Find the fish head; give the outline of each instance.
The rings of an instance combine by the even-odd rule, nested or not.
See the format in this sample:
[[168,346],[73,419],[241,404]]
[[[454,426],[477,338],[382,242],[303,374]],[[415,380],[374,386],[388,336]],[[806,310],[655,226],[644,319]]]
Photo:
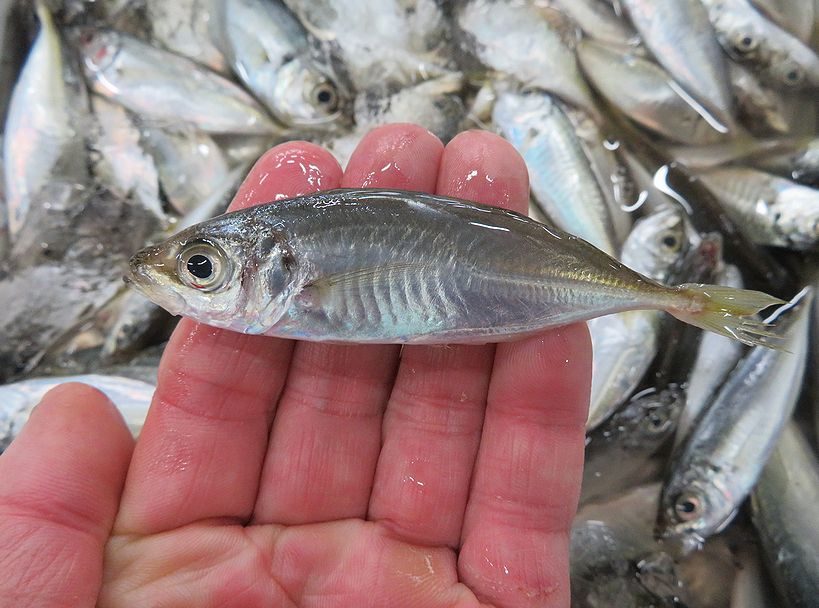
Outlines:
[[272,110],[278,120],[287,126],[314,128],[326,130],[337,126],[345,121],[350,109],[350,102],[341,85],[332,77],[307,60],[298,57],[279,67],[277,71],[275,85],[272,92]]
[[694,468],[693,473],[680,480],[672,479],[664,490],[656,530],[658,537],[684,555],[700,548],[707,538],[723,529],[731,520],[735,512],[728,492],[717,475],[712,471],[710,476],[704,471]]
[[76,38],[83,60],[83,65],[90,76],[105,72],[113,66],[121,49],[121,41],[119,35],[114,30],[98,29],[89,27],[80,29],[77,33]]
[[262,333],[280,319],[295,292],[296,274],[295,258],[281,235],[270,230],[268,225],[259,225],[246,215],[228,214],[191,227],[157,245],[146,247],[132,256],[124,281],[172,314],[186,316],[210,325],[247,333]]
[[652,278],[661,282],[666,282],[671,274],[680,267],[694,244],[700,239],[681,207],[669,205],[636,222],[623,247],[622,258],[625,264]]

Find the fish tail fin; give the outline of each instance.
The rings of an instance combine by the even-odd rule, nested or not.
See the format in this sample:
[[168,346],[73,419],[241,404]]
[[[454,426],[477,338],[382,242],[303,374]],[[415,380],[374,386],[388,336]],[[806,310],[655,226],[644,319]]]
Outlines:
[[685,295],[689,305],[684,307],[671,307],[666,310],[679,320],[703,329],[735,339],[749,346],[758,345],[780,350],[782,337],[774,331],[774,326],[751,316],[770,306],[785,304],[783,300],[762,292],[722,286],[698,284],[684,284],[677,287],[677,291]]

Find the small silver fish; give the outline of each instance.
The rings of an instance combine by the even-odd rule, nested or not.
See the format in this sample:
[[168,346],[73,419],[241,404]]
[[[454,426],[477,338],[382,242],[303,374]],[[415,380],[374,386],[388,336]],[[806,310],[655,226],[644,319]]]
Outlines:
[[177,125],[182,122],[211,133],[277,133],[282,132],[253,98],[236,84],[188,59],[149,45],[129,35],[109,29],[94,30],[85,29],[78,38],[88,81],[95,92],[113,100],[139,115],[145,120],[163,126]]
[[710,19],[725,51],[738,60],[752,64],[769,82],[795,88],[819,88],[819,57],[796,37],[787,32],[768,20],[753,7],[748,0],[701,0],[708,10]]
[[763,550],[780,596],[788,606],[806,608],[815,605],[819,590],[819,529],[817,522],[819,503],[819,463],[812,449],[793,421],[786,426],[770,459],[766,465],[752,494],[752,519],[759,534]]
[[705,185],[718,199],[727,215],[744,228],[755,243],[803,250],[814,248],[819,241],[819,191],[784,178],[753,169],[738,167],[726,167],[712,170],[698,175]]
[[771,344],[771,329],[747,316],[780,300],[764,293],[702,285],[663,286],[631,270],[580,239],[545,226],[519,214],[466,201],[411,192],[360,189],[328,191],[230,213],[184,230],[164,243],[143,249],[132,258],[126,280],[168,311],[236,331],[318,341],[372,343],[485,343],[511,339],[552,327],[624,310],[664,309],[683,321],[754,344]]
[[781,352],[760,348],[753,348],[731,374],[716,398],[702,415],[673,460],[663,491],[658,520],[658,533],[687,552],[700,546],[705,539],[721,530],[732,520],[744,499],[748,496],[795,407],[806,364],[808,345],[808,320],[813,292],[807,287],[783,310],[787,317],[780,329],[786,332],[786,348],[791,352]]

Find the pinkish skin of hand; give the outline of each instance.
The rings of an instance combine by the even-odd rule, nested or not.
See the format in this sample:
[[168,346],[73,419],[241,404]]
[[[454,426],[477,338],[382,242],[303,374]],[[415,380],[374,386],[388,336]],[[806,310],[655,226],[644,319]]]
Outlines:
[[[0,464],[0,596],[15,605],[109,607],[143,605],[250,606],[459,606],[569,607],[568,532],[579,492],[591,361],[588,333],[580,324],[499,346],[418,347],[321,345],[242,335],[182,320],[165,351],[155,399],[136,447],[106,397],[82,385],[62,386],[48,394]],[[427,131],[413,125],[388,125],[364,137],[344,173],[328,152],[304,141],[274,147],[258,161],[232,203],[233,209],[323,189],[365,185],[435,192],[525,211],[529,193],[525,164],[506,142],[487,132],[465,132],[445,146]]]

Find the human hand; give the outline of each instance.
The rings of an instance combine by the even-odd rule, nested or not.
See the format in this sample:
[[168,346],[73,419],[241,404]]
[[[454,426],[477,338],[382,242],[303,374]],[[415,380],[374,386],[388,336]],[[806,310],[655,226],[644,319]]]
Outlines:
[[[79,384],[61,386],[48,394],[0,462],[0,606],[244,606],[417,606],[426,608],[479,606],[568,607],[568,534],[579,492],[591,363],[590,342],[584,324],[565,327],[509,344],[453,347],[328,345],[237,334],[182,319],[164,353],[153,403],[136,446],[112,405],[101,393]],[[374,130],[360,143],[344,173],[327,151],[301,141],[275,146],[256,164],[231,205],[233,209],[335,187],[384,187],[434,192],[525,212],[529,200],[526,165],[508,143],[487,132],[465,132],[444,146],[426,130],[410,125],[391,125]]]

